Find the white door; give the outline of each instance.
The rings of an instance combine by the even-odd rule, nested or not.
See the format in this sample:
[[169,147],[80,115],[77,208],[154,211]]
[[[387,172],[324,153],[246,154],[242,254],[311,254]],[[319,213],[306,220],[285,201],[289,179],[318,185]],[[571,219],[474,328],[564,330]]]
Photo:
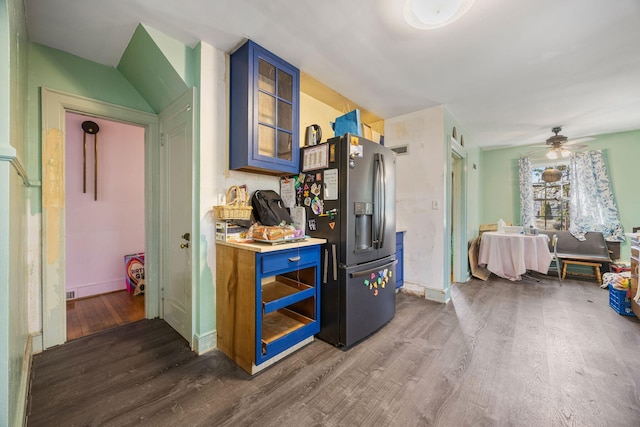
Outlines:
[[191,344],[192,340],[192,269],[191,254],[192,208],[193,195],[192,186],[193,105],[193,91],[190,90],[160,114],[161,149],[162,155],[162,197],[164,197],[162,227],[162,246],[161,250],[162,286],[161,292],[163,317],[168,324],[178,332]]

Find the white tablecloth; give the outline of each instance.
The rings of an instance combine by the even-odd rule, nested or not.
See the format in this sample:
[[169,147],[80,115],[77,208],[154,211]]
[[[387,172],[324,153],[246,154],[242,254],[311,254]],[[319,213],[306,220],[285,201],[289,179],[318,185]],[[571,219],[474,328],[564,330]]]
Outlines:
[[522,275],[528,270],[533,270],[546,274],[550,265],[552,257],[548,247],[548,235],[531,236],[527,235],[492,232],[486,232],[482,234],[479,252],[479,264],[485,264],[488,270],[501,277],[511,280],[520,280]]

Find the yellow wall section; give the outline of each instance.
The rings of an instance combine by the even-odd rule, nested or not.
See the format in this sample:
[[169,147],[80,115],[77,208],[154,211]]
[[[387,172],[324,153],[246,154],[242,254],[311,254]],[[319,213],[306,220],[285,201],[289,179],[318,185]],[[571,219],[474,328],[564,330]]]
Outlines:
[[47,247],[47,263],[52,264],[58,261],[60,254],[61,222],[62,221],[61,212],[64,201],[64,176],[63,143],[62,133],[57,129],[49,129],[46,134],[46,142],[43,146],[43,162],[44,170],[42,196],[43,211],[46,212],[45,219],[45,224]]
[[314,124],[320,125],[322,132],[322,142],[334,136],[333,130],[331,128],[330,123],[343,114],[342,112],[304,93],[300,93],[300,143],[301,147],[305,145],[306,137],[305,131],[307,126]]
[[[327,104],[308,94],[301,92],[300,95],[300,146],[303,147],[306,141],[306,127],[315,124],[320,125],[322,132],[322,142],[334,136],[334,133],[329,122],[334,122],[336,118],[343,115],[347,111],[342,111]],[[379,120],[372,123],[366,123],[376,132],[383,134],[384,128],[384,120]],[[365,123],[364,119],[361,115],[362,122]]]
[[304,72],[301,72],[300,79],[300,93],[308,95],[322,103],[327,105],[335,109],[339,112],[333,119],[355,109],[360,110],[361,122],[367,124],[375,131],[381,134],[384,134],[384,120],[373,112],[368,110],[362,106],[357,104]]

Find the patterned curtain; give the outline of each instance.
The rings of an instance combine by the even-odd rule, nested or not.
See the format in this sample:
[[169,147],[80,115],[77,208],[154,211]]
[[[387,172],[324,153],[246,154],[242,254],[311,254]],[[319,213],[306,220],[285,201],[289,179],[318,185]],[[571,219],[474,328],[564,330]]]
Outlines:
[[533,226],[535,227],[534,202],[533,193],[532,170],[531,160],[527,157],[519,158],[519,179],[520,191],[521,213],[521,224],[526,228]]
[[586,152],[573,154],[570,159],[570,233],[580,240],[585,240],[584,234],[590,231],[602,232],[607,240],[625,241],[623,229],[619,217],[618,210],[610,184],[601,150]]

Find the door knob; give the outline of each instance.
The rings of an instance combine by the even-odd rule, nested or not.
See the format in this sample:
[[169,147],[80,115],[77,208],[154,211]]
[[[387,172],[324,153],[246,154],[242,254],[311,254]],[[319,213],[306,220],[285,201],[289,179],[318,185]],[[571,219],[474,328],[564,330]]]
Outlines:
[[180,237],[183,239],[187,241],[190,241],[190,233],[185,233]]
[[184,249],[189,247],[189,244],[187,243],[182,243],[180,246],[181,249]]

